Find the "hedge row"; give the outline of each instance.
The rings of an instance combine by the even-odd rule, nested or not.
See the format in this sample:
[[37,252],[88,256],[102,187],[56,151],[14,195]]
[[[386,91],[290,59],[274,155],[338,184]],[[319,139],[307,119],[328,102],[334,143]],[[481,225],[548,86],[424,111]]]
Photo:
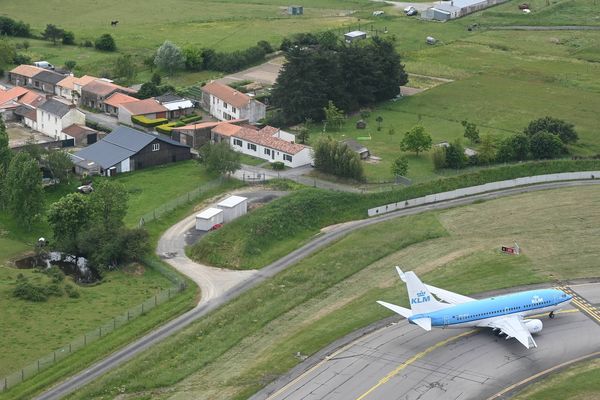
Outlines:
[[531,162],[486,169],[477,172],[445,178],[387,192],[360,194],[328,191],[317,189],[303,189],[274,201],[206,236],[189,250],[189,254],[193,259],[218,267],[237,269],[260,268],[281,257],[297,247],[305,240],[317,233],[321,228],[330,225],[367,217],[367,209],[374,207],[428,195],[492,182],[544,174],[592,170],[600,170],[600,160],[550,160],[552,161]]
[[185,125],[187,124],[181,121],[175,121],[169,123],[157,126],[156,129],[159,132],[168,135],[171,133],[172,129],[176,127],[180,127]]
[[168,123],[168,119],[166,118],[149,119],[142,115],[138,115],[140,116],[132,116],[131,119],[133,123],[146,127],[151,128],[149,127],[154,127]]
[[195,114],[190,116],[182,118],[179,120],[187,124],[201,120],[202,120],[202,115],[195,115]]

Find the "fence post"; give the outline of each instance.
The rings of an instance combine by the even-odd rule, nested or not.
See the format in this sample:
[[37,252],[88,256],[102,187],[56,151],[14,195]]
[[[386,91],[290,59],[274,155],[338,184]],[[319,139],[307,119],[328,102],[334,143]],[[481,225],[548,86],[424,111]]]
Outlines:
[[53,354],[53,362],[56,362],[56,351],[54,351]]
[[144,303],[142,303],[141,306],[141,314],[145,313],[144,312]]
[[157,297],[155,294],[154,298],[155,302],[154,303],[155,307],[157,304]]
[[100,325],[99,330],[99,337],[102,337],[102,328]]
[[168,299],[170,299],[171,295],[171,291],[169,287],[168,289]]
[[88,335],[84,334],[84,347],[87,343],[87,336]]
[[127,321],[131,320],[130,319],[130,312],[128,309],[127,314]]
[[21,381],[24,381],[24,369],[22,369],[21,372]]
[[116,318],[117,317],[113,318],[113,330],[116,329]]
[[72,344],[70,342],[69,344],[69,353],[73,352],[72,351],[72,346],[71,348]]
[[39,374],[40,366],[40,361],[38,358],[37,363],[37,371]]

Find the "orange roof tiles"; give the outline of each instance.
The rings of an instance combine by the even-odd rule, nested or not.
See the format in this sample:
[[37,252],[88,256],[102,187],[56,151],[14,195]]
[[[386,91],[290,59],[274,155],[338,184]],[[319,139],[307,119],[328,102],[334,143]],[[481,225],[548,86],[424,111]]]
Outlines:
[[20,104],[25,104],[30,106],[36,108],[46,100],[45,96],[35,92],[27,90],[29,91],[23,96],[19,99]]
[[42,68],[30,65],[20,65],[10,71],[10,73],[25,76],[31,78],[37,74],[45,70]]
[[229,137],[239,132],[243,128],[239,126],[228,123],[223,123],[218,125],[212,129],[212,132],[220,135],[223,136]]
[[16,100],[20,97],[24,95],[30,91],[25,88],[17,86],[5,91],[0,91],[0,105],[1,105],[12,100]]
[[272,134],[268,133],[269,130],[265,131],[264,128],[260,131],[256,131],[248,128],[243,127],[236,133],[232,136],[266,147],[270,148],[290,154],[296,154],[305,149],[306,146],[299,144],[288,142],[282,139],[272,136]]
[[140,100],[133,102],[128,102],[119,105],[124,108],[132,114],[130,115],[142,115],[154,113],[165,112],[169,110],[159,103],[153,98],[148,99]]
[[214,81],[207,84],[200,89],[204,92],[211,94],[225,102],[235,107],[240,108],[244,107],[251,101],[251,97],[232,88],[219,82]]
[[122,104],[130,102],[137,101],[140,99],[135,98],[119,92],[116,92],[111,95],[104,103],[114,107],[118,107],[121,103]]

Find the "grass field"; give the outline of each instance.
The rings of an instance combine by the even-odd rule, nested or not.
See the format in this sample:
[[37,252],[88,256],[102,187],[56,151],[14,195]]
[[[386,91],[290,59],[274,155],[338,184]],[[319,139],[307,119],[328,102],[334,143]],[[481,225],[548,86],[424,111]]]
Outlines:
[[[600,231],[595,221],[600,219],[598,198],[600,188],[591,186],[533,193],[390,221],[355,232],[257,287],[131,362],[107,375],[69,398],[94,399],[113,397],[121,389],[134,398],[219,399],[243,399],[298,363],[296,352],[309,355],[339,337],[388,315],[388,311],[374,303],[377,298],[405,304],[404,290],[392,267],[399,264],[416,271],[427,281],[465,294],[540,282],[597,275],[596,261],[600,246],[596,239]],[[518,257],[503,256],[498,250],[501,244],[510,244],[516,238],[524,252]]]
[[600,391],[600,358],[595,360],[584,362],[571,367],[564,371],[559,372],[527,388],[521,393],[514,397],[515,400],[561,400],[565,399],[590,400],[597,398]]

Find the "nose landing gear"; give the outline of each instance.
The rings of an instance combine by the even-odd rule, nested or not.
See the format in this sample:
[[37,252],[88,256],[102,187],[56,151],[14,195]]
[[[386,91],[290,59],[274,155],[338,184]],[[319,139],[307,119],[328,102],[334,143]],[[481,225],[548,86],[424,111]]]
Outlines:
[[551,311],[549,314],[549,318],[552,319],[554,319],[555,316],[554,311]]

